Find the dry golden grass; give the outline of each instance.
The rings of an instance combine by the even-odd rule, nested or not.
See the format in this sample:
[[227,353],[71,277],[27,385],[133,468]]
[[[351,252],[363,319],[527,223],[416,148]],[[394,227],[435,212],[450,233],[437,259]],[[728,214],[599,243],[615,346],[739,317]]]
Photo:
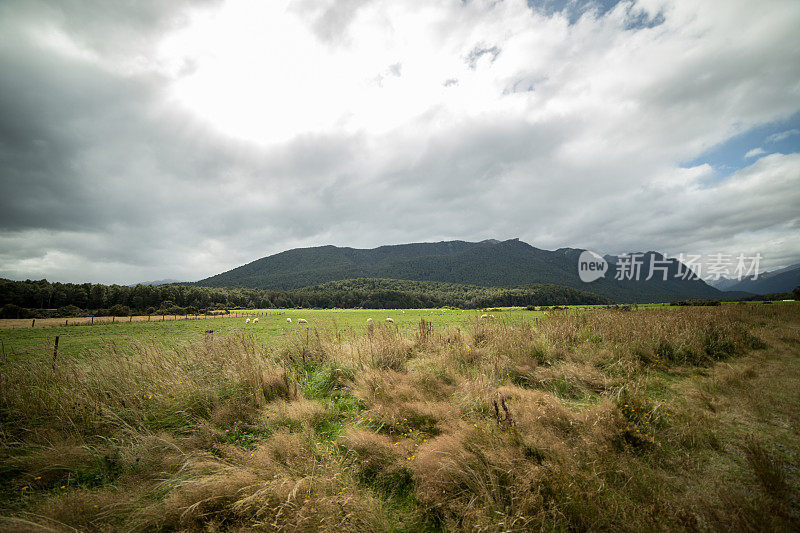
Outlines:
[[462,329],[433,330],[427,322],[408,335],[379,323],[368,328],[366,335],[343,341],[336,331],[298,332],[276,351],[243,336],[219,337],[169,350],[156,343],[138,345],[132,356],[111,350],[96,358],[31,359],[4,361],[0,381],[0,493],[4,531],[136,531],[235,530],[430,531],[629,530],[792,530],[800,527],[800,434],[800,306],[729,306],[553,315],[534,324],[478,321]]

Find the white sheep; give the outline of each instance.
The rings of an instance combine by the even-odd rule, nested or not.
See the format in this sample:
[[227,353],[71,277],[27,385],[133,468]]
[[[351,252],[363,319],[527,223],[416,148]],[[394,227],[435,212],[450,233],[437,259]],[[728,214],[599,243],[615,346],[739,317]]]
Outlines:
[[292,323],[292,319],[290,318],[286,318],[287,323]]
[[406,311],[402,310],[402,314],[405,314],[405,312]]
[[306,319],[300,318],[299,320],[298,318],[298,323],[302,324],[306,324],[308,323]]
[[495,317],[492,313],[491,315],[490,313],[489,318],[494,319]]
[[388,318],[387,316],[386,322],[390,323],[394,323],[394,320],[392,318]]
[[373,321],[373,319],[371,318],[367,318],[366,322],[369,324],[371,324]]
[[258,318],[254,318],[252,321],[253,324],[257,324],[259,320]]
[[248,324],[250,323],[250,318],[247,318],[245,322]]
[[484,319],[485,319],[489,317],[489,315],[488,314],[484,314],[479,318]]

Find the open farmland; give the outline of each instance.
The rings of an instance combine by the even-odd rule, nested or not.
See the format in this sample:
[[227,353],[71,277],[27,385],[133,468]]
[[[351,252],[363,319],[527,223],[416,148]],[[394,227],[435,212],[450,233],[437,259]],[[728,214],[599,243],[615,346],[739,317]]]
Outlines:
[[[0,320],[0,339],[8,353],[52,355],[55,336],[59,336],[59,354],[75,355],[113,347],[127,351],[132,344],[155,342],[169,346],[204,339],[206,330],[213,330],[216,336],[240,333],[253,336],[257,343],[275,347],[298,330],[305,332],[307,327],[297,322],[299,318],[305,318],[311,331],[323,331],[349,337],[364,334],[368,317],[377,323],[392,317],[394,326],[401,332],[409,332],[417,327],[422,318],[437,328],[453,325],[461,326],[481,316],[485,311],[432,309],[382,310],[361,310],[257,309],[206,318],[163,317],[153,315],[149,321],[147,316],[125,317],[117,317],[113,323],[111,317],[95,318],[93,326],[90,318],[36,319],[32,329],[33,319],[14,319]],[[517,322],[544,317],[544,312],[514,308],[491,311],[497,320]],[[246,324],[246,317],[258,317],[259,324]],[[592,307],[578,306],[566,312],[578,312]]]
[[[547,315],[521,310],[494,312],[497,320],[480,320],[478,312],[424,311],[290,311],[246,326],[243,318],[4,330],[4,344],[30,345],[5,355],[0,392],[3,529],[27,530],[35,523],[56,530],[300,529],[394,531],[398,530],[663,529],[793,529],[800,525],[798,462],[800,458],[800,305],[783,304],[553,313]],[[71,340],[53,365],[52,350],[34,348],[35,334],[63,332]],[[396,326],[365,321],[393,316]],[[215,324],[213,337],[202,333],[207,324]],[[296,327],[301,316],[311,327]]]

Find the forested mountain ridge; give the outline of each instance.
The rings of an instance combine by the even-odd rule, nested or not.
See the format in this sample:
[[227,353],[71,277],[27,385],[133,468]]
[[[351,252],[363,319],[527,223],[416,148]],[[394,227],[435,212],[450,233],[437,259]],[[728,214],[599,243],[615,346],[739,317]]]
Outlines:
[[685,279],[675,278],[682,265],[675,260],[670,260],[668,279],[664,280],[658,276],[645,280],[652,261],[664,259],[660,253],[652,252],[643,253],[640,280],[614,280],[617,258],[609,257],[610,267],[606,277],[588,284],[581,281],[577,271],[578,258],[583,250],[567,248],[551,251],[536,248],[517,239],[502,242],[490,240],[478,242],[453,241],[383,246],[372,249],[359,249],[330,246],[295,249],[265,257],[223,273],[195,282],[200,286],[223,287],[241,287],[280,290],[288,290],[317,285],[332,281],[357,278],[377,278],[422,281],[433,281],[492,287],[511,287],[532,284],[548,284],[559,285],[599,294],[618,302],[661,302],[687,298],[724,299],[726,295],[692,275]]

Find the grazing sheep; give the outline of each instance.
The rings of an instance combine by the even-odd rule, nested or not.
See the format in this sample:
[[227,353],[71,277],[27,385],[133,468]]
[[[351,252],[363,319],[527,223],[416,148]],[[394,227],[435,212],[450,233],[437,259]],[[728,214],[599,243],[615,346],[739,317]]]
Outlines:
[[387,317],[386,322],[390,323],[394,323],[394,320],[392,318],[388,318]]
[[291,323],[292,321],[292,319],[290,318],[288,318],[286,319],[287,323]]
[[494,319],[495,317],[492,313],[491,315],[490,313],[489,318]]
[[402,314],[405,314],[405,312],[406,311],[402,310]]
[[485,314],[484,314],[479,318],[484,319],[488,318],[489,315]]
[[248,324],[250,323],[250,318],[247,318],[245,322]]
[[373,322],[373,319],[371,318],[367,318],[366,322],[369,324]]
[[259,320],[258,318],[254,318],[252,321],[253,324],[257,324]]
[[306,324],[308,323],[306,319],[300,318],[299,320],[298,318],[298,323],[302,324]]

